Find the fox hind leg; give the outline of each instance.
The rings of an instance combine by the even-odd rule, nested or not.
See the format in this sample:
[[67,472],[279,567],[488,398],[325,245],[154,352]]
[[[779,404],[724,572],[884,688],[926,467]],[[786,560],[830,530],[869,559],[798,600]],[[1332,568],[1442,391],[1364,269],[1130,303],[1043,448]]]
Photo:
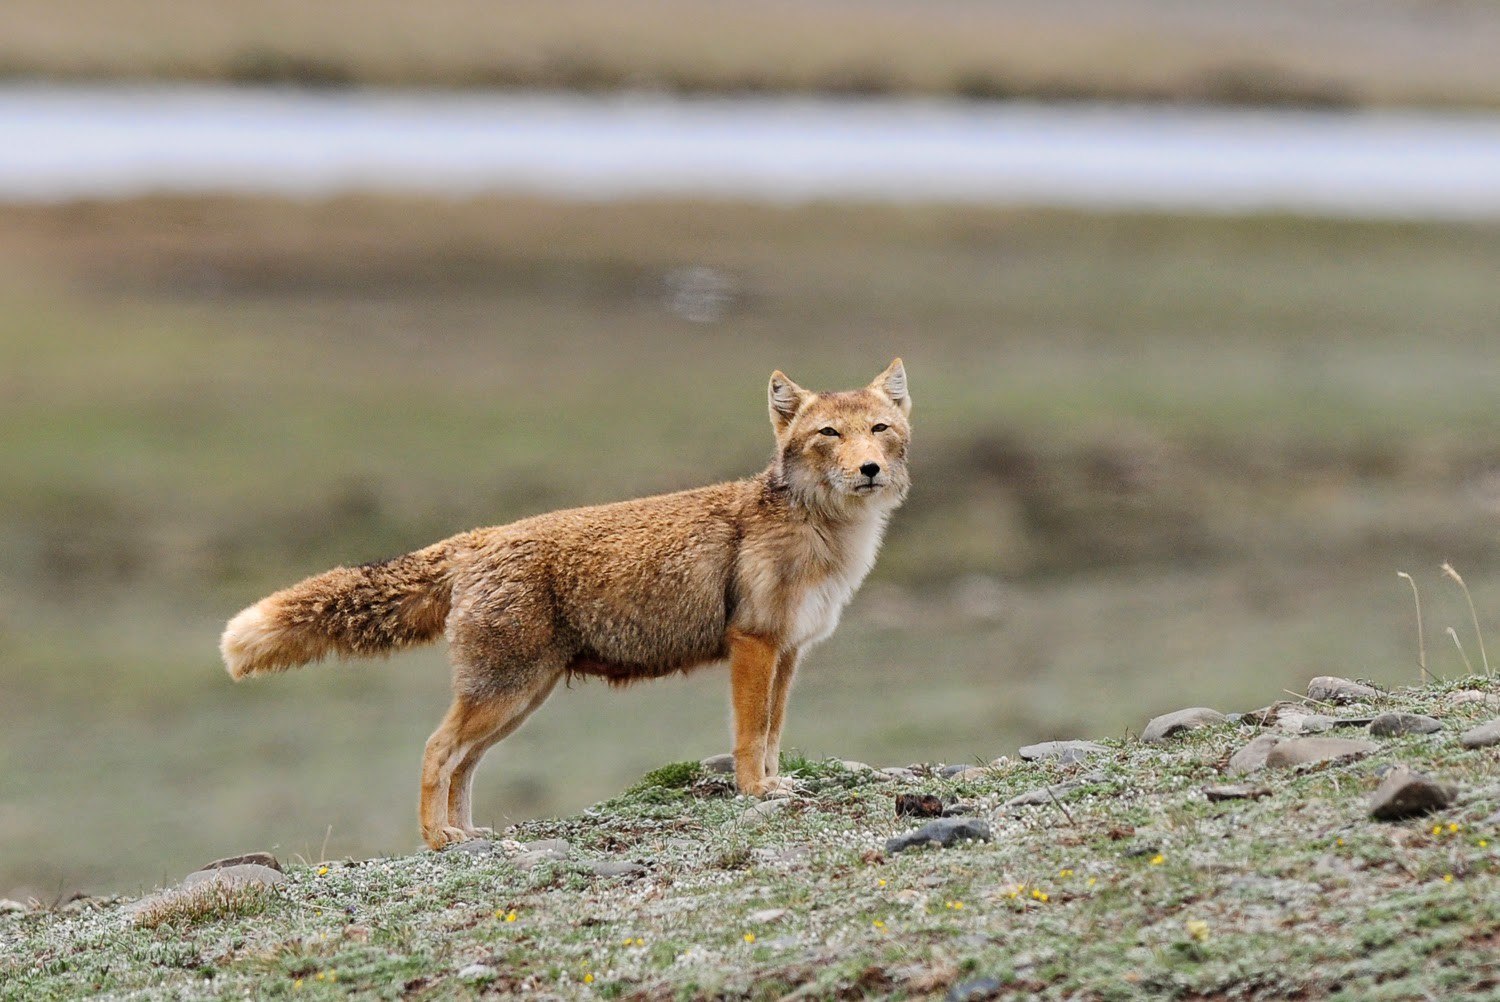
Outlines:
[[462,694],[456,697],[440,725],[427,742],[422,770],[419,815],[423,838],[434,850],[471,837],[472,820],[466,815],[473,769],[484,750],[516,729],[550,692],[559,676],[552,673],[530,688],[480,697]]
[[485,753],[494,745],[515,731],[548,697],[560,678],[560,673],[532,694],[529,704],[475,744],[465,755],[450,779],[449,790],[448,824],[464,832],[469,837],[493,836],[494,830],[475,826],[472,815],[472,789],[475,772]]

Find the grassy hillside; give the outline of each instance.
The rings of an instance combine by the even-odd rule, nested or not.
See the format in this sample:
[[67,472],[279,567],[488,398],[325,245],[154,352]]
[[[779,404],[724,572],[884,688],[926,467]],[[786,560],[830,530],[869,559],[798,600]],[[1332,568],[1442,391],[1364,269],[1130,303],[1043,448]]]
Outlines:
[[[864,383],[898,353],[906,357],[916,403],[915,487],[871,579],[832,641],[813,653],[793,700],[787,740],[812,757],[969,760],[1006,744],[1076,733],[1115,735],[1179,701],[1241,706],[1325,670],[1409,681],[1416,650],[1404,569],[1425,588],[1432,664],[1449,675],[1462,665],[1440,630],[1469,621],[1463,598],[1436,571],[1449,558],[1466,574],[1487,629],[1500,599],[1495,529],[1500,430],[1491,383],[1500,366],[1500,229],[820,205],[798,209],[667,203],[616,205],[347,199],[315,203],[171,200],[0,209],[0,896],[143,888],[232,844],[361,856],[411,849],[419,750],[447,701],[441,651],[231,686],[214,649],[224,619],[265,592],[336,563],[385,557],[477,525],[750,473],[768,459],[765,378],[778,367],[809,387]],[[478,812],[492,824],[578,811],[662,762],[725,749],[726,679],[714,672],[616,693],[585,684],[563,692],[492,756],[479,779]]]
[[1500,41],[1500,12],[1482,0],[1449,0],[1438,11],[1419,0],[1375,0],[1352,7],[1336,0],[1294,4],[1109,0],[974,2],[970,0],[766,0],[748,5],[698,0],[661,0],[645,5],[578,0],[562,5],[534,0],[437,0],[419,7],[391,0],[212,0],[186,5],[158,0],[73,0],[64,19],[44,0],[10,0],[0,12],[0,75],[57,80],[186,80],[336,86],[550,87],[589,90],[644,88],[690,93],[755,92],[914,93],[978,97],[1082,98],[1339,105],[1383,104],[1498,105],[1500,81],[1493,54]]
[[[787,760],[804,787],[791,801],[756,806],[692,762],[658,769],[624,793],[571,818],[525,822],[483,851],[298,863],[283,886],[196,905],[134,913],[119,900],[80,901],[59,910],[0,914],[0,998],[35,1000],[98,993],[111,997],[278,998],[468,998],[491,992],[524,997],[661,999],[732,998],[986,998],[1407,1000],[1482,996],[1500,986],[1500,840],[1495,750],[1463,748],[1459,732],[1494,715],[1499,696],[1491,679],[1474,678],[1435,687],[1401,690],[1349,707],[1306,706],[1350,720],[1388,709],[1431,714],[1444,724],[1438,733],[1382,739],[1369,757],[1266,770],[1241,778],[1257,789],[1252,799],[1213,801],[1203,790],[1224,783],[1223,762],[1258,731],[1246,721],[1219,723],[1154,746],[1126,738],[1079,764],[1007,758],[947,780],[926,769],[898,780],[833,761]],[[986,823],[994,841],[891,852],[884,842],[920,822],[895,816],[895,794],[925,792]],[[1399,763],[1423,770],[1458,789],[1455,803],[1437,814],[1390,822],[1370,820],[1369,797],[1384,769]],[[516,841],[566,839],[567,857],[537,862]],[[1041,804],[1014,806],[1007,800],[1052,783],[1057,792]],[[600,863],[637,863],[635,875],[599,875]]]

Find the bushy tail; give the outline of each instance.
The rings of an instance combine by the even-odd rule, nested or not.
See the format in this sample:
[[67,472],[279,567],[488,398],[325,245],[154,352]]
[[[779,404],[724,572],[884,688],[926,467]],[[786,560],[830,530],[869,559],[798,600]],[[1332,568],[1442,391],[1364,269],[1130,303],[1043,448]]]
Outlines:
[[450,610],[453,548],[451,539],[390,560],[353,567],[337,567],[270,595],[231,618],[219,644],[229,674],[237,680],[254,674],[284,671],[333,655],[364,656],[390,652],[439,638]]

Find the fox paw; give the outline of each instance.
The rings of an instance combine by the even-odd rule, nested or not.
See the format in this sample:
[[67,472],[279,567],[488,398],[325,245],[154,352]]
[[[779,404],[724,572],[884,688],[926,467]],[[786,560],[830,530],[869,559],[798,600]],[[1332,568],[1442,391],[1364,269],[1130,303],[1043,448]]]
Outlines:
[[755,792],[756,797],[790,797],[799,791],[801,783],[787,777],[772,776],[766,777]]
[[436,850],[440,850],[448,846],[466,841],[471,837],[464,829],[452,826],[444,826],[424,831],[424,839],[430,847]]

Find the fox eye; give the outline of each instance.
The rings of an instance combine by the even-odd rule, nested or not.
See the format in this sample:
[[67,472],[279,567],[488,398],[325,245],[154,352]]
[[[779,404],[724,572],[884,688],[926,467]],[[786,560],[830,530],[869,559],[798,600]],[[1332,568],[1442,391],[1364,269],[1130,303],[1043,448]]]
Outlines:
[[883,423],[877,423],[871,428],[872,432],[878,433],[887,430],[889,426]]
[[835,429],[831,427],[823,427],[819,433],[826,436],[839,437],[840,433]]

